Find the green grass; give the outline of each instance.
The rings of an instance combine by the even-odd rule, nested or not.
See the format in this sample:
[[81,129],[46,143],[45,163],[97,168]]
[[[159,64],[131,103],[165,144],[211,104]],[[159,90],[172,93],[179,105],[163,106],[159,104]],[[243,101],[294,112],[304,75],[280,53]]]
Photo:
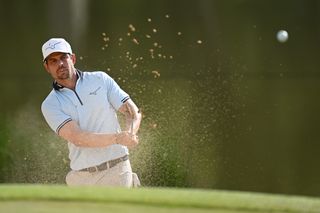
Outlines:
[[202,212],[237,213],[249,213],[256,212],[267,213],[271,212],[280,213],[301,213],[306,212],[311,213],[320,212],[320,199],[311,197],[278,195],[258,193],[211,190],[180,189],[166,188],[143,188],[131,190],[120,188],[86,187],[69,187],[57,185],[0,185],[0,212],[21,212],[25,213],[34,212],[88,212],[92,213],[105,212],[154,212],[158,213],[165,212],[181,212],[185,213]]

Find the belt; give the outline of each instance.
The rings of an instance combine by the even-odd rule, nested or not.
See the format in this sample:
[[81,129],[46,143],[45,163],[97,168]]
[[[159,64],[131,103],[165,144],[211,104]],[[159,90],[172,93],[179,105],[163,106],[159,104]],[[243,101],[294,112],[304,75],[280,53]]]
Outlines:
[[91,173],[95,172],[100,171],[106,170],[115,166],[119,163],[125,161],[129,159],[129,157],[130,156],[126,155],[125,156],[115,159],[108,161],[96,166],[85,168],[78,171],[87,171]]

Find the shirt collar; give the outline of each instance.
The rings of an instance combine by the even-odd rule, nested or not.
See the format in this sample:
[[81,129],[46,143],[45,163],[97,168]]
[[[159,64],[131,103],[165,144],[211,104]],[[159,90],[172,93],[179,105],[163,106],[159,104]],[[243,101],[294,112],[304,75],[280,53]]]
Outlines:
[[[65,87],[61,85],[55,81],[53,81],[52,85],[55,90],[59,91],[59,90],[64,88]],[[82,79],[83,75],[83,72],[77,69],[76,70],[77,80],[80,79]]]

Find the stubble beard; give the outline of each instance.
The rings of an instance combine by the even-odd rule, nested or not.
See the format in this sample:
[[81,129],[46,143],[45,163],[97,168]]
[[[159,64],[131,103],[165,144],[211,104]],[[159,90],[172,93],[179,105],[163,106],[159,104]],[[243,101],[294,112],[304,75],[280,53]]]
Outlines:
[[71,78],[70,71],[68,68],[63,68],[65,67],[58,69],[56,73],[57,73],[57,79],[60,80],[64,80],[69,79]]

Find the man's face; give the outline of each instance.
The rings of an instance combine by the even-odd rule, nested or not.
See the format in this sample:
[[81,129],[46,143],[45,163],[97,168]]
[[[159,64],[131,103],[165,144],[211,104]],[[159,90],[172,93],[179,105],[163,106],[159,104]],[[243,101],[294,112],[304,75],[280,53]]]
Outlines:
[[47,71],[54,79],[59,81],[60,80],[71,79],[72,75],[75,70],[74,66],[76,59],[74,54],[72,54],[56,52],[49,55],[46,59],[44,63],[44,66]]

